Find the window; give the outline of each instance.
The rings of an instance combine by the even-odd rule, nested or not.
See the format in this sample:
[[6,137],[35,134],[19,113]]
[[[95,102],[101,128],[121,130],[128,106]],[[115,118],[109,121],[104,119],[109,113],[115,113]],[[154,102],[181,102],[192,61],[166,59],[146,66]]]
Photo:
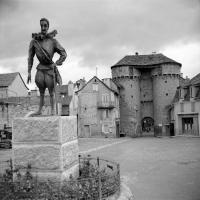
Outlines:
[[98,91],[98,84],[94,83],[96,84],[92,84],[92,87],[93,91]]
[[168,96],[168,93],[166,93],[166,96]]
[[129,66],[129,76],[133,76],[133,67]]
[[114,97],[114,93],[111,92],[111,101],[114,102],[115,98]]
[[184,112],[184,104],[182,103],[180,103],[180,112]]
[[103,94],[102,97],[102,102],[109,102],[109,98],[108,94]]
[[195,102],[191,102],[191,112],[195,112]]
[[196,87],[196,92],[197,90],[195,97],[198,99],[200,99],[200,87]]
[[109,118],[109,110],[106,110],[106,118]]
[[102,111],[102,112],[100,116],[102,120],[109,118],[109,110],[107,109],[103,110]]
[[190,97],[192,98],[193,97],[192,88],[191,86],[190,88]]
[[193,128],[193,118],[182,118],[182,120],[183,132],[190,130]]

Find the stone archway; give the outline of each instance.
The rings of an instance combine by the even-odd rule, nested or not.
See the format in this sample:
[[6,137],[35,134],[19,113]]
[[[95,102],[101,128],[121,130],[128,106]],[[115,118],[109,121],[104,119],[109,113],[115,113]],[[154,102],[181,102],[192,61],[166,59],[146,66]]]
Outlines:
[[144,131],[148,132],[153,131],[154,122],[153,118],[149,117],[144,117],[141,122],[142,126],[142,131]]

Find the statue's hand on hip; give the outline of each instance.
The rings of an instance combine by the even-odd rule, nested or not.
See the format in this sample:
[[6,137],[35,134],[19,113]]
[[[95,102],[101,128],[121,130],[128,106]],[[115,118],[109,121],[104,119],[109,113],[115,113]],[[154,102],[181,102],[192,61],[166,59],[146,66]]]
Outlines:
[[28,85],[30,81],[31,84],[31,73],[28,73],[27,83]]

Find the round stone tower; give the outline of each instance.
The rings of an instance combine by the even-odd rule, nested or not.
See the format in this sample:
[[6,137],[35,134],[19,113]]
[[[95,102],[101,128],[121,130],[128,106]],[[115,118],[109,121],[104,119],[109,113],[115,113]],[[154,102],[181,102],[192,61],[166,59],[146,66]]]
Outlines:
[[115,82],[120,85],[120,97],[119,101],[120,105],[120,128],[122,133],[131,136],[135,136],[137,135],[137,131],[138,125],[140,125],[140,77],[140,72],[132,66],[115,66],[113,67],[112,68],[112,77]]
[[165,135],[169,134],[169,115],[168,108],[172,101],[176,92],[176,90],[179,85],[180,72],[181,64],[161,54],[140,55],[136,54],[137,55],[132,55],[126,56],[117,63],[111,67],[113,80],[120,85],[120,127],[122,134],[133,136],[138,136],[138,135],[142,129],[140,128],[143,124],[144,119],[148,118],[152,120],[153,124],[157,126],[162,126],[162,134]]
[[170,125],[169,116],[169,106],[172,102],[173,99],[176,92],[177,87],[179,86],[180,72],[180,68],[181,68],[180,64],[172,63],[168,63],[170,64],[162,64],[158,67],[153,69],[152,71],[153,91],[153,105],[154,121],[154,125],[162,127],[162,135],[168,135],[170,131],[169,128],[170,128],[169,123]]

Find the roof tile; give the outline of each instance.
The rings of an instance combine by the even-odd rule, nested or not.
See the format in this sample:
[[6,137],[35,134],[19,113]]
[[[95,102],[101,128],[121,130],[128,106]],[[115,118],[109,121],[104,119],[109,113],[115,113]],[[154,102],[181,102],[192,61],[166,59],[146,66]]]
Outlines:
[[10,73],[4,74],[0,74],[0,87],[8,87],[14,80],[19,73],[17,72],[15,73]]

